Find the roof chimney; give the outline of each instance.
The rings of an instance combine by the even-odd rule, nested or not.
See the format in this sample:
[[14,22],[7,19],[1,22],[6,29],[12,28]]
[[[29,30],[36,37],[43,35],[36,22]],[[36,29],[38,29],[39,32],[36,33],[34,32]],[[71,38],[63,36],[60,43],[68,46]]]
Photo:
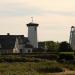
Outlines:
[[11,33],[7,33],[8,37],[10,34]]

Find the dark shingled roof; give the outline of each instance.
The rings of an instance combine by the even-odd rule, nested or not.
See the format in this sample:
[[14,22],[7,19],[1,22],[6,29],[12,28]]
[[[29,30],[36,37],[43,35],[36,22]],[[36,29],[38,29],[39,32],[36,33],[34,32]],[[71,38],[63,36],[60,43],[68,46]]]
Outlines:
[[31,22],[26,25],[28,26],[38,26],[39,24]]
[[16,39],[17,37],[19,40],[19,44],[22,44],[23,42],[23,44],[28,42],[28,38],[24,37],[24,35],[0,35],[0,44],[1,48],[0,49],[13,49],[15,45]]
[[30,44],[26,44],[25,47],[26,48],[32,48],[34,47]]

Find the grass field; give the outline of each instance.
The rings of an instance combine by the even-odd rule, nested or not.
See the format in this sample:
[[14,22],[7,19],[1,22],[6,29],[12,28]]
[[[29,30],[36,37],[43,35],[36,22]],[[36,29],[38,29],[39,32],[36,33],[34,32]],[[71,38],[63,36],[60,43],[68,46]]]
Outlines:
[[[24,63],[24,62],[14,62],[14,63],[8,63],[6,62],[4,63],[2,62],[2,63],[0,63],[0,75],[56,75],[57,74],[57,75],[62,75],[62,73],[65,71],[66,68],[68,70],[67,72],[70,71],[69,65],[64,65],[64,64],[61,64],[55,61],[45,61],[45,62],[26,62]],[[63,75],[75,75],[75,74],[73,74],[71,73],[71,74],[70,73],[69,74],[66,73],[66,74],[63,74]],[[73,70],[75,70],[75,66],[72,66]],[[53,74],[52,72],[54,72]],[[63,71],[63,72],[60,71]],[[67,67],[68,66],[68,67]],[[57,70],[58,69],[58,70]],[[57,71],[57,72],[56,72]],[[58,71],[59,71],[59,72]]]
[[43,73],[43,75],[47,73],[46,71],[46,73],[41,71],[42,72],[38,71],[42,68],[47,68],[53,66],[54,66],[58,63],[54,62],[37,62],[39,63],[31,62],[24,62],[26,63],[22,62],[19,63],[17,62],[13,63],[0,63],[0,75],[40,75],[38,74],[42,75]]
[[[57,58],[56,55],[57,57],[56,53],[54,54],[38,54],[40,55],[36,54],[32,54],[23,56],[15,55],[1,55],[0,58],[0,75],[75,75],[75,64],[70,63],[66,62],[62,63],[63,62],[60,63],[55,60]],[[64,52],[60,53],[60,54],[64,54],[62,53]],[[73,53],[69,53],[67,54],[71,54]],[[39,57],[41,58],[36,58]]]

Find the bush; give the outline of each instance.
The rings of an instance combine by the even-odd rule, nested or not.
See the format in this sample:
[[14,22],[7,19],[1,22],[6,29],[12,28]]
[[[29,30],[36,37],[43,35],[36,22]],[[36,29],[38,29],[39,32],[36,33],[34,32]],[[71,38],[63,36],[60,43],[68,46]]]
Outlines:
[[38,69],[37,71],[40,72],[50,73],[63,72],[64,70],[60,67],[55,66],[52,66],[48,67],[43,67]]
[[70,61],[74,60],[74,55],[72,54],[59,54],[58,62],[59,61],[63,62],[66,61]]

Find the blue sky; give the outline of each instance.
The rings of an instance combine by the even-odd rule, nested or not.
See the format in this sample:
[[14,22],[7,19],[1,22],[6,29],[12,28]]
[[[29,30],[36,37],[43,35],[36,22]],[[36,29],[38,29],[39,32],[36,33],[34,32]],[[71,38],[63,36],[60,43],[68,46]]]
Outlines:
[[69,39],[70,31],[70,27],[73,25],[75,25],[75,0],[41,0],[43,1],[39,0],[0,0],[0,34],[4,34],[8,33],[13,34],[22,34],[26,36],[27,36],[27,28],[26,24],[30,22],[31,22],[31,18],[33,15],[34,19],[34,22],[39,23],[38,32],[38,40],[41,41],[46,40],[61,41],[68,41]]

